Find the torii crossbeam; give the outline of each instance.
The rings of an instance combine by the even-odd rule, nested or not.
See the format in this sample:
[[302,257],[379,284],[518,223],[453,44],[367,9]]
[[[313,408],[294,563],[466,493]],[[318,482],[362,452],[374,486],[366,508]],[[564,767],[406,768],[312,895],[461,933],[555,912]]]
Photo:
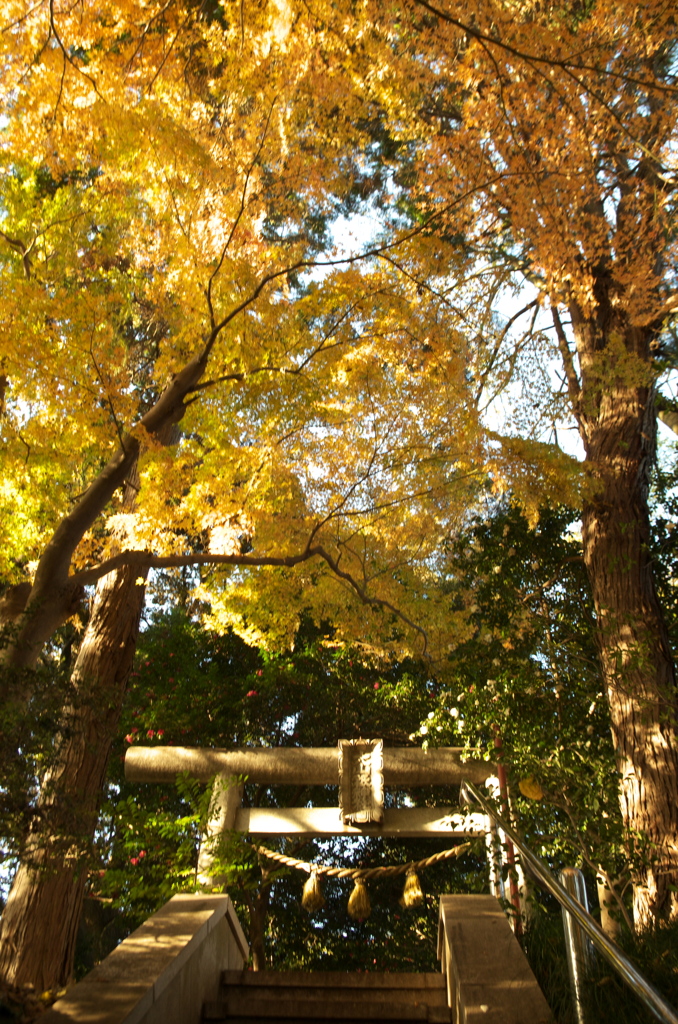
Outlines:
[[[294,835],[298,836],[369,835],[409,837],[422,836],[467,836],[486,832],[485,815],[452,813],[452,808],[385,808],[382,823],[343,824],[337,807],[297,808],[243,808],[240,804],[241,787],[228,786],[227,779],[245,776],[249,781],[264,784],[339,785],[339,762],[336,748],[264,748],[210,749],[167,746],[138,747],[127,750],[125,762],[126,779],[138,782],[173,782],[177,775],[185,772],[203,783],[220,776],[224,790],[217,829],[233,829],[261,836]],[[464,759],[464,748],[443,747],[426,750],[419,748],[383,748],[383,784],[394,787],[458,784],[465,778],[481,784],[497,770],[491,763],[477,759]]]

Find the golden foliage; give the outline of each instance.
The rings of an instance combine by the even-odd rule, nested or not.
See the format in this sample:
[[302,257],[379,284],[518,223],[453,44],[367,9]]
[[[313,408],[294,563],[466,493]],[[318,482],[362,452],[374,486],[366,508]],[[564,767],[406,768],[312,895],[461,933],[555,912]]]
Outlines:
[[[596,266],[610,265],[616,299],[634,323],[647,323],[665,299],[648,257],[667,228],[660,169],[671,153],[675,111],[660,88],[663,39],[672,27],[663,7],[646,19],[603,2],[577,22],[542,5],[466,4],[432,18],[420,5],[323,5],[264,3],[254,6],[97,0],[89,6],[12,0],[3,6],[0,36],[2,222],[0,226],[0,367],[6,381],[2,422],[2,576],[17,580],[38,560],[56,526],[130,436],[141,442],[137,507],[123,524],[119,491],[83,536],[71,564],[79,572],[119,551],[121,523],[128,549],[170,562],[223,560],[202,573],[196,592],[209,602],[212,625],[236,628],[256,643],[288,644],[304,607],[337,623],[338,631],[399,654],[425,650],[438,659],[469,632],[465,615],[450,612],[437,584],[446,572],[440,555],[489,475],[497,492],[509,488],[533,515],[550,493],[575,503],[582,492],[578,468],[551,445],[486,429],[486,406],[520,373],[526,382],[551,342],[533,331],[512,357],[493,309],[520,265],[541,283],[540,303],[571,301],[587,316],[593,310]],[[392,232],[387,246],[369,259],[340,262],[321,230],[352,191],[377,117],[398,143],[413,144],[411,172],[419,182],[416,217],[435,216],[436,232],[399,227],[398,186],[382,181],[383,226]],[[179,441],[166,446],[138,423],[178,373],[206,352],[202,376],[187,396]],[[581,371],[636,380],[647,367],[621,344]],[[640,182],[613,224],[606,195],[626,165]],[[499,272],[486,261],[493,252],[504,260]]]

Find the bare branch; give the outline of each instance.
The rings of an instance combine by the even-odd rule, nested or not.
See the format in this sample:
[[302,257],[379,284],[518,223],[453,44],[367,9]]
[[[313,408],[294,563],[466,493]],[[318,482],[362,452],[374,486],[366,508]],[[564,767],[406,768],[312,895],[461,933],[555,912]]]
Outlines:
[[71,65],[75,71],[87,80],[93,88],[99,98],[103,99],[99,91],[95,80],[79,66],[75,62],[67,50],[62,41],[56,27],[54,11],[54,0],[49,0],[49,18],[50,28],[48,38],[53,37],[61,51],[63,63],[59,89],[54,111],[55,115],[61,101],[62,96],[67,64]]
[[0,32],[4,34],[23,22],[29,19],[32,14],[40,9],[43,5],[43,0],[39,0],[20,16],[1,27]]
[[27,247],[21,240],[11,237],[0,229],[0,237],[4,238],[14,251],[20,254],[23,263],[25,278],[31,279],[31,268],[30,253],[34,243]]
[[652,91],[673,95],[678,94],[678,88],[652,81],[648,81],[606,68],[576,62],[576,53],[569,59],[557,59],[523,51],[494,36],[482,32],[472,25],[460,21],[426,0],[412,0],[415,4],[422,7],[481,43],[497,47],[528,63],[559,67],[570,75],[587,93],[592,91],[574,75],[573,71],[585,71],[615,79]]
[[174,2],[174,0],[167,0],[164,6],[151,17],[144,27],[136,47],[125,67],[125,72],[129,72],[136,57],[143,47],[146,37],[154,22],[161,18]]
[[94,327],[90,340],[89,353],[98,379],[106,395],[106,400],[113,420],[121,447],[124,448],[125,440],[123,430],[118,418],[101,370],[97,361],[94,351]]
[[552,305],[551,310],[559,348],[567,381],[568,392],[577,423],[581,426],[580,408],[581,394],[581,385],[574,364],[573,356],[569,346],[559,313],[556,307]]
[[481,376],[481,382],[474,398],[476,405],[479,401],[487,379],[492,370],[501,347],[510,329],[516,321],[531,309],[538,307],[538,299],[534,299],[519,310],[508,320],[497,339],[491,353],[486,367]]
[[221,269],[227,252],[239,223],[244,213],[249,182],[255,166],[261,154],[269,127],[275,103],[275,97],[270,107],[257,149],[248,167],[245,177],[242,190],[239,209],[227,238],[222,249],[221,255],[217,265],[209,279],[206,292],[206,297],[209,309],[211,326],[214,330],[216,322],[213,308],[212,293],[213,284]]
[[359,582],[349,573],[339,567],[340,558],[334,558],[322,545],[314,545],[295,555],[282,556],[222,555],[181,555],[159,556],[146,551],[126,551],[111,557],[93,568],[76,573],[68,580],[72,585],[85,586],[94,584],[102,577],[122,566],[137,567],[141,572],[156,569],[203,565],[253,567],[279,567],[292,568],[314,558],[320,558],[326,563],[336,577],[346,582],[364,605],[389,611],[418,634],[423,640],[422,654],[427,654],[428,638],[425,630],[406,615],[391,602],[385,599],[369,595],[364,584]]
[[152,89],[171,53],[181,32],[189,22],[192,15],[190,11],[189,12],[177,30],[169,46],[151,80],[148,87],[148,92],[150,93]]

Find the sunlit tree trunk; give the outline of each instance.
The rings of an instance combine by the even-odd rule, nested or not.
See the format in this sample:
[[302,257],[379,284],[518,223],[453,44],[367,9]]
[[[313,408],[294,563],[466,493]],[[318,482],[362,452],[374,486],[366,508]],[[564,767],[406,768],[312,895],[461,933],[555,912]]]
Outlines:
[[55,766],[43,783],[35,820],[2,917],[0,933],[0,974],[14,984],[32,983],[38,991],[58,988],[69,981],[73,968],[76,938],[83,902],[91,848],[111,744],[117,728],[124,695],[135,650],[145,588],[138,583],[138,570],[123,568],[104,577],[98,584],[92,611],[71,678],[78,704],[66,714]]
[[634,885],[634,923],[639,931],[660,922],[678,919],[678,749],[676,742],[678,715],[674,661],[665,624],[654,585],[649,548],[650,535],[648,505],[649,474],[655,452],[655,413],[650,373],[652,330],[625,324],[601,288],[597,320],[586,319],[575,305],[571,310],[581,374],[581,387],[576,410],[592,476],[592,489],[583,511],[583,548],[598,620],[598,638],[604,679],[609,700],[613,737],[620,776],[620,804],[629,839]]

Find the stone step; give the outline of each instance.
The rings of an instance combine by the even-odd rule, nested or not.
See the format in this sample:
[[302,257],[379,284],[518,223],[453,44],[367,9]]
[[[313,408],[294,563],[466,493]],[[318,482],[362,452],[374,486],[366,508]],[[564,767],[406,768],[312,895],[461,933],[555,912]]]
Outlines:
[[394,999],[398,1001],[423,1002],[430,1006],[447,1006],[446,979],[440,974],[384,974],[376,972],[359,973],[346,971],[321,971],[310,974],[303,971],[224,971],[221,978],[224,997],[230,990],[240,988],[264,996],[273,989],[277,991],[277,998],[290,998],[293,990],[295,997],[314,997],[319,989],[323,989],[323,998],[336,998],[357,997],[363,999]]
[[[280,990],[275,994],[270,990],[261,990],[256,988],[223,990],[219,993],[219,1000],[232,1008],[232,1012],[237,1012],[236,1008],[241,1002],[246,1005],[253,1000],[272,1003],[276,1005],[306,1002],[313,1003],[319,1000],[326,1004],[357,1004],[362,1007],[378,1006],[385,1004],[414,1007],[418,1006],[439,1007],[447,1007],[447,997],[445,992],[423,993],[419,991],[403,989],[392,992],[384,990],[325,989],[298,987]],[[289,1015],[286,1009],[284,1015]],[[368,1011],[373,1016],[373,1010]]]
[[376,1023],[380,1021],[397,1022],[428,1022],[432,1024],[449,1024],[451,1017],[449,1008],[440,1006],[430,1007],[408,1003],[398,1004],[386,1001],[379,1003],[366,1004],[356,1001],[342,1003],[335,1000],[291,1000],[287,1001],[252,999],[235,1002],[218,1001],[204,1004],[203,1019],[207,1021],[227,1020],[232,1022],[238,1020],[251,1024],[255,1021],[281,1021],[288,1024],[293,1020],[314,1021],[343,1021]]
[[[228,1014],[221,1004],[213,1003],[204,1005],[202,1020],[211,1024],[217,1024],[222,1021],[226,1024],[290,1024],[292,1018],[286,1017],[236,1017]],[[448,1008],[443,1014],[443,1008],[432,1008],[427,1018],[407,1018],[414,1024],[421,1024],[424,1020],[431,1024],[452,1024],[451,1012]],[[351,1019],[351,1024],[394,1024],[393,1018],[361,1018]],[[328,1018],[312,1018],[304,1016],[296,1019],[306,1024],[327,1024]],[[400,1024],[407,1024],[401,1020]]]
[[207,1021],[227,1021],[231,1024],[253,1024],[256,1020],[270,1024],[289,1024],[293,1020],[306,1022],[348,1021],[372,1024],[417,1021],[432,1024],[449,1024],[451,1019],[446,996],[445,978],[438,974],[385,974],[377,972],[273,972],[229,971],[222,974],[221,999],[205,1005],[203,1019]]

